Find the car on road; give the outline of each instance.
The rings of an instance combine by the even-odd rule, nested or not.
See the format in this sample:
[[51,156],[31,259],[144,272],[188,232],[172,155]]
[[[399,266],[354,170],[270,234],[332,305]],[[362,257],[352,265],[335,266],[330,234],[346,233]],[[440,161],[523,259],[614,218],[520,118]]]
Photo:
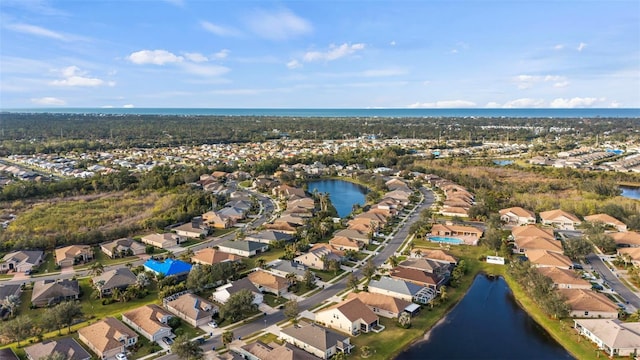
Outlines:
[[173,343],[173,340],[171,338],[167,337],[163,337],[162,340],[165,344],[170,345],[174,344]]
[[123,353],[120,353],[116,354],[116,360],[128,360],[127,356]]
[[218,324],[214,321],[212,321],[207,324],[212,328],[217,328],[218,326]]
[[593,284],[592,287],[593,290],[600,290],[600,291],[604,290],[604,287],[602,285],[598,284]]

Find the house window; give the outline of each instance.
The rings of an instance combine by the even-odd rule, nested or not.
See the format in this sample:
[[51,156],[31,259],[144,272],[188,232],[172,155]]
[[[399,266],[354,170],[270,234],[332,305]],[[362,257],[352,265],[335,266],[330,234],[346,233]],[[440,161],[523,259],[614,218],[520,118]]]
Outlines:
[[588,310],[587,312],[586,310],[584,313],[584,316],[588,316],[589,314]]

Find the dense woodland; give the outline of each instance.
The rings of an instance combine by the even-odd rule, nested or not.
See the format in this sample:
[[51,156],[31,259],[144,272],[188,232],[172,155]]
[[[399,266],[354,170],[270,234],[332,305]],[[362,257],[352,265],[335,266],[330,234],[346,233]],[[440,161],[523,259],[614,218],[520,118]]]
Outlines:
[[[610,140],[623,141],[640,135],[640,118],[607,118],[584,119],[558,118],[360,118],[336,118],[249,116],[108,115],[102,114],[0,113],[0,156],[16,154],[48,153],[75,150],[95,150],[116,148],[169,146],[260,141],[285,137],[296,139],[339,139],[369,136],[386,139],[398,137],[405,138],[465,140],[470,143],[493,140],[530,141],[537,138],[542,138],[554,143],[558,134],[569,133],[595,143],[595,134]],[[573,141],[557,143],[570,149]]]

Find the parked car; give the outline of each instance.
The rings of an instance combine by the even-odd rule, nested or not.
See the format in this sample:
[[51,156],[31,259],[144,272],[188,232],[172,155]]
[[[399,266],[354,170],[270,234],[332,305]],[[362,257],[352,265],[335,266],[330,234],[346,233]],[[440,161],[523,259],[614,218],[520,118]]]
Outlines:
[[209,326],[213,328],[217,328],[218,326],[218,324],[214,321],[212,321],[208,323]]
[[171,338],[167,337],[163,337],[162,339],[164,343],[168,345],[172,345],[173,344],[173,340]]
[[123,353],[119,353],[117,354],[116,355],[116,359],[119,360],[128,360],[127,356]]
[[592,289],[597,290],[604,290],[604,287],[601,285],[597,284],[593,284],[592,287]]

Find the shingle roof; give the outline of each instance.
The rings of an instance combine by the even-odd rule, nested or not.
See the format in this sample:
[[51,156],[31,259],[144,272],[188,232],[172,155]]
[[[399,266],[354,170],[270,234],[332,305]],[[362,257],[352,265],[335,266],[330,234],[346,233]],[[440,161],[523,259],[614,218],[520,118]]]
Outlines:
[[85,253],[93,251],[89,245],[72,245],[66,247],[55,249],[55,257],[57,262],[59,262],[68,259],[74,259],[75,257]]
[[35,303],[46,299],[50,299],[62,297],[76,296],[79,295],[79,285],[77,280],[65,279],[56,281],[50,280],[36,281],[34,284],[31,301]]
[[293,326],[288,328],[282,329],[281,332],[292,337],[305,344],[325,352],[340,342],[345,342],[349,337],[315,324],[309,324],[298,327]]
[[378,320],[378,316],[365,305],[360,299],[356,298],[351,298],[328,308],[324,310],[320,311],[321,312],[329,311],[333,309],[336,309],[352,322],[356,321],[361,319],[368,324],[370,324]]
[[289,241],[293,239],[292,235],[277,231],[269,230],[263,230],[263,231],[253,234],[248,235],[247,238],[252,239],[258,239],[270,241]]
[[573,311],[581,311],[608,312],[617,313],[618,309],[617,305],[604,295],[595,291],[582,289],[559,289],[558,292],[567,298],[566,302]]
[[565,284],[586,286],[590,287],[590,283],[579,276],[575,271],[567,269],[563,269],[555,267],[541,267],[536,270],[545,276],[550,278],[555,284]]
[[382,277],[378,280],[371,280],[368,286],[370,288],[377,288],[390,291],[396,293],[411,296],[413,296],[419,292],[422,288],[422,287],[406,281],[398,279],[394,279],[389,277]]
[[267,272],[261,269],[260,269],[251,273],[247,277],[254,285],[258,285],[274,289],[280,290],[288,288],[288,283],[286,279],[280,276],[275,275]]
[[541,228],[535,225],[531,224],[529,225],[514,227],[512,230],[512,235],[515,237],[523,236],[524,237],[531,237],[536,236],[546,238],[555,239],[553,229],[549,228]]
[[198,320],[204,318],[210,318],[213,309],[217,309],[217,306],[206,300],[196,295],[189,293],[180,296],[176,299],[167,303],[167,306],[171,307],[184,314],[191,319]]
[[192,258],[193,262],[194,261],[205,263],[211,265],[222,262],[227,261],[236,261],[241,259],[241,257],[237,255],[228,253],[211,248],[205,248],[197,251]]
[[22,251],[17,251],[6,254],[1,261],[6,261],[13,260],[17,262],[25,262],[31,264],[36,264],[38,259],[42,257],[44,251],[32,251],[20,250]]
[[91,355],[74,339],[69,337],[59,338],[55,340],[48,340],[29,346],[24,349],[28,356],[33,359],[39,359],[51,354],[57,352],[64,356],[66,360],[87,360],[91,358]]
[[535,219],[535,214],[532,212],[521,207],[510,207],[512,208],[508,208],[499,210],[499,214],[502,215],[509,213],[513,213],[515,215],[519,217],[531,217]]
[[21,285],[17,284],[0,284],[0,301],[11,295],[12,295],[16,294],[21,287]]
[[558,253],[545,250],[525,250],[525,254],[528,259],[532,263],[536,265],[544,265],[562,267],[569,267],[573,265],[572,261],[566,256],[562,255]]
[[551,221],[556,219],[560,217],[565,217],[572,221],[576,223],[579,223],[580,221],[576,216],[561,209],[557,209],[553,210],[547,211],[540,213],[540,218],[544,220],[548,220]]
[[596,214],[583,217],[586,221],[593,222],[601,222],[605,224],[620,225],[625,225],[623,222],[610,215],[602,213],[603,214]]
[[144,263],[144,267],[148,268],[155,272],[163,274],[167,276],[177,275],[187,273],[190,271],[192,266],[189,264],[180,260],[174,259],[166,259],[162,262],[150,259]]
[[397,264],[399,265],[397,266],[425,271],[431,273],[436,272],[442,268],[445,268],[449,266],[429,259],[423,258],[409,258]]
[[123,318],[125,317],[149,334],[154,334],[163,328],[168,328],[169,326],[160,321],[164,316],[171,315],[170,313],[159,306],[154,304],[148,304],[150,305],[145,305],[122,314]]
[[420,270],[410,268],[396,267],[391,270],[390,275],[395,278],[400,278],[405,280],[412,281],[418,283],[432,285],[437,285],[439,281],[433,274],[430,274]]
[[587,330],[605,343],[609,347],[615,349],[623,349],[640,348],[640,322],[632,322],[624,323],[617,319],[580,319],[575,322]]
[[99,276],[94,277],[92,280],[95,285],[99,281],[104,281],[104,285],[100,288],[105,289],[110,289],[118,287],[123,287],[131,285],[136,283],[137,279],[136,275],[132,271],[125,267],[126,268],[118,268],[111,270],[105,272]]
[[267,245],[259,242],[249,241],[239,240],[241,241],[233,241],[229,240],[224,242],[220,244],[219,243],[219,247],[226,247],[238,250],[244,251],[251,252],[262,249]]
[[86,339],[98,350],[102,352],[122,347],[120,340],[123,336],[127,338],[137,338],[138,336],[134,331],[118,320],[112,317],[108,317],[98,322],[78,330],[78,333]]
[[405,300],[395,298],[391,296],[381,294],[365,292],[352,293],[354,292],[348,294],[347,299],[357,298],[367,306],[374,307],[392,312],[398,314],[403,311],[406,307],[410,305],[411,303]]

